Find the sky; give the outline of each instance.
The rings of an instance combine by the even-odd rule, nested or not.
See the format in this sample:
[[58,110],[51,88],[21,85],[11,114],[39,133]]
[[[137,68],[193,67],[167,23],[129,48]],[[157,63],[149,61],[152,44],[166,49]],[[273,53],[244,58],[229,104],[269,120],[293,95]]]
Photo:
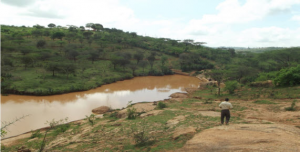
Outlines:
[[50,23],[63,26],[71,25],[84,26],[88,23],[100,23],[106,28],[116,28],[124,31],[135,32],[139,35],[161,38],[169,38],[179,40],[188,39],[192,39],[196,42],[207,42],[206,46],[215,47],[225,46],[230,47],[289,47],[300,46],[300,0],[83,0],[1,0],[1,24],[8,25],[23,26],[32,26],[37,24],[46,26]]

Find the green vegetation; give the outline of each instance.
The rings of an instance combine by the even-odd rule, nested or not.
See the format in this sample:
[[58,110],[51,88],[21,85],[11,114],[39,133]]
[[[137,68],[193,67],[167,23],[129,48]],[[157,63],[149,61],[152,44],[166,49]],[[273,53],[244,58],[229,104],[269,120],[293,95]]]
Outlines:
[[236,81],[226,81],[225,84],[225,88],[223,89],[229,92],[229,94],[233,94],[234,92],[238,87],[238,82]]
[[159,103],[158,101],[157,107],[158,109],[162,109],[167,107],[168,106],[164,103],[160,101]]
[[95,121],[95,115],[93,114],[89,115],[91,116],[86,116],[86,121],[87,119],[89,123],[93,126]]
[[290,111],[295,111],[296,109],[295,110],[296,100],[294,100],[291,104],[291,106],[286,108],[285,109],[285,110]]
[[174,74],[170,69],[180,69],[185,72],[213,69],[209,74],[212,79],[218,81],[219,85],[222,81],[235,80],[244,85],[252,83],[250,82],[272,80],[277,86],[292,86],[299,85],[299,62],[300,54],[299,48],[272,48],[260,53],[255,53],[249,50],[237,51],[231,48],[211,48],[203,46],[204,42],[196,42],[190,39],[182,40],[176,40],[165,38],[154,38],[146,36],[141,36],[134,32],[125,32],[119,29],[111,28],[106,28],[102,25],[98,23],[88,23],[84,26],[78,27],[70,24],[66,29],[51,23],[46,27],[37,24],[32,27],[23,27],[1,25],[1,94],[8,94],[48,95],[87,90],[106,84],[138,76]]

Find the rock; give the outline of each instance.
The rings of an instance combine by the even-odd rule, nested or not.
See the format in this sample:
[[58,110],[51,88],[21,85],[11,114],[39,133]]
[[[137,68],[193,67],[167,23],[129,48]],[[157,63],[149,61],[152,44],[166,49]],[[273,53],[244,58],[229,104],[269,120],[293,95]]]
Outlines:
[[150,116],[154,116],[159,114],[163,112],[163,110],[152,110],[154,111],[150,111],[146,113],[141,114],[140,116],[141,118]]
[[188,97],[187,93],[181,93],[177,92],[179,93],[174,93],[169,96],[169,97],[174,98],[187,98]]
[[104,117],[103,114],[99,114],[101,115],[95,115],[95,118],[103,118]]
[[103,114],[110,111],[110,108],[106,106],[102,106],[97,108],[96,108],[91,111],[94,113],[99,114]]
[[186,128],[179,128],[175,130],[173,135],[172,138],[172,139],[176,139],[180,136],[183,135],[192,134],[196,132],[196,128],[192,127],[188,127]]
[[168,120],[166,126],[168,127],[172,127],[179,123],[181,121],[185,120],[185,116],[179,115],[181,116],[178,116],[170,120]]
[[191,139],[187,141],[183,148],[176,150],[180,152],[187,151],[197,152],[199,151],[203,152],[220,151],[260,151],[270,151],[275,152],[288,151],[295,152],[300,150],[300,129],[298,129],[293,126],[277,124],[236,124],[238,125],[220,126],[205,130],[197,134]]
[[37,140],[38,140],[37,136],[36,138],[31,139],[26,142],[31,142]]
[[153,110],[155,110],[153,109],[157,106],[152,104],[154,103],[150,102],[148,103],[139,103],[132,105],[132,106],[125,109],[121,109],[123,110],[118,111],[117,116],[119,118],[125,118],[127,115],[127,109],[130,108],[135,108],[137,113],[142,112],[147,112]]

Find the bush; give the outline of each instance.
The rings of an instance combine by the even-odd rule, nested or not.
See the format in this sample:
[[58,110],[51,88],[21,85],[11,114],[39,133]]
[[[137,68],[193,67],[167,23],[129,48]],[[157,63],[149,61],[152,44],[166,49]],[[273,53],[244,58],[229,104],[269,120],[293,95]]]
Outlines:
[[135,146],[140,147],[144,146],[148,146],[152,145],[155,141],[155,138],[151,136],[150,136],[149,132],[150,132],[149,126],[151,125],[149,123],[148,125],[144,119],[139,125],[136,124],[130,127],[131,128],[131,132],[130,133],[133,137],[133,138],[135,141]]
[[296,109],[295,108],[296,100],[294,100],[291,105],[291,107],[288,107],[284,109],[287,111],[295,111]]
[[161,102],[158,102],[157,107],[158,109],[162,109],[167,107],[165,103]]
[[37,48],[40,48],[45,46],[46,45],[46,41],[44,40],[39,40],[36,45]]
[[109,116],[109,117],[114,119],[118,119],[118,115],[117,117],[118,112],[112,112]]
[[265,72],[259,73],[259,75],[256,79],[255,81],[263,81],[272,80],[277,76],[275,75],[279,72],[276,71],[272,71],[274,72],[263,73]]
[[40,130],[34,131],[36,132],[32,131],[32,133],[30,137],[32,139],[38,137],[38,138],[42,137],[42,133],[41,135]]
[[274,80],[274,84],[281,86],[292,86],[299,85],[300,83],[300,65],[296,66],[298,67],[293,67],[285,69],[280,70],[278,73],[278,74]]
[[225,85],[225,90],[226,90],[230,93],[228,94],[233,94],[235,89],[239,88],[238,87],[238,82],[236,81],[229,81],[225,82],[226,87]]

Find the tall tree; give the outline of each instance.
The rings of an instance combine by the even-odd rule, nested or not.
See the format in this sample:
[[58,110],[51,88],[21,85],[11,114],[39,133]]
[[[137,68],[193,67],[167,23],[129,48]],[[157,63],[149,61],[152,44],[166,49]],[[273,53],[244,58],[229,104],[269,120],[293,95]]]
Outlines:
[[53,28],[57,26],[53,23],[52,23],[48,24],[48,26],[49,28]]
[[92,65],[93,64],[95,60],[99,58],[100,53],[97,51],[93,50],[89,52],[89,58],[88,59],[92,61]]
[[155,59],[155,56],[153,55],[151,55],[147,57],[148,60],[151,67],[152,70],[153,68],[154,63]]
[[94,24],[90,27],[95,31],[99,31],[103,29],[103,26],[101,24],[97,23]]
[[52,74],[53,78],[55,75],[55,71],[59,71],[60,69],[60,64],[56,62],[51,62],[44,68],[47,70],[52,72]]

